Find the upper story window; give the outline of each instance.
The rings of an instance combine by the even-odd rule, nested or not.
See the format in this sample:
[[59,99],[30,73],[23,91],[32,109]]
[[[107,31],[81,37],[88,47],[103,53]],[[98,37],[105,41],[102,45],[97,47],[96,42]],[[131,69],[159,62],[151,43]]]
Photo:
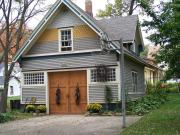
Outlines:
[[132,72],[132,82],[133,92],[137,92],[137,72],[133,71]]
[[60,38],[59,36],[60,40],[60,44],[59,42],[60,45],[59,48],[60,52],[65,51],[72,51],[73,49],[73,39],[72,28],[69,28],[65,29],[60,29],[59,34]]
[[42,72],[38,72],[40,73],[24,73],[24,79],[23,77],[24,81],[24,85],[40,85],[44,84],[44,73]]

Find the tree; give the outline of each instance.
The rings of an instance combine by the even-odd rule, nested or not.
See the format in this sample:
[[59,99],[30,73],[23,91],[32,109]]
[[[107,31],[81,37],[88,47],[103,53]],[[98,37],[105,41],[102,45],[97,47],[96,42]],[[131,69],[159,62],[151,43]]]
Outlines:
[[143,58],[147,58],[149,49],[148,50],[148,45],[145,45],[144,48],[143,52],[140,53],[140,57]]
[[124,0],[124,2],[121,0],[115,0],[115,3],[114,4],[110,3],[107,4],[105,8],[105,10],[99,10],[98,14],[96,15],[99,17],[105,17],[116,16],[120,16],[124,13],[128,15],[132,15],[135,10],[139,7],[140,7],[143,12],[143,8],[142,7],[146,5],[147,6],[148,6],[153,3],[154,0],[126,0],[126,1]]
[[178,0],[173,0],[175,1],[167,2],[162,2],[157,6],[158,10],[153,7],[144,7],[147,15],[151,17],[153,19],[150,21],[144,21],[143,26],[147,26],[147,31],[153,30],[155,32],[148,37],[150,41],[154,42],[156,44],[160,44],[161,48],[159,52],[156,57],[157,61],[163,63],[162,67],[168,66],[168,70],[166,72],[166,74],[165,79],[169,79],[173,77],[180,78],[180,29],[180,1]]
[[97,16],[102,17],[114,16],[118,16],[122,15],[122,9],[123,3],[122,5],[122,0],[115,0],[115,4],[114,5],[110,3],[109,3],[106,5],[105,10],[99,10],[99,14],[98,12]]
[[13,70],[15,63],[16,62],[12,62],[9,58],[13,57],[16,52],[18,51],[22,44],[25,40],[22,40],[27,31],[26,26],[27,22],[33,17],[39,13],[43,12],[47,10],[47,7],[41,6],[44,4],[44,0],[0,0],[0,47],[2,51],[1,59],[0,57],[0,62],[3,62],[5,71],[4,72],[4,91],[3,89],[0,105],[0,112],[6,112],[7,102],[7,96],[9,81],[11,77],[11,74]]

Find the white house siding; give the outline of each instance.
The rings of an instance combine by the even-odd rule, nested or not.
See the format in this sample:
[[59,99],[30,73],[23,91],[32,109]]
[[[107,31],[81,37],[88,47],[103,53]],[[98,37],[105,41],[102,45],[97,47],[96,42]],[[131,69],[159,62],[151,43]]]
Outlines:
[[[8,93],[8,97],[19,96],[20,96],[20,93],[21,85],[19,81],[13,77],[12,77],[9,82]],[[0,64],[0,89],[3,89],[4,87],[4,64]],[[18,63],[16,63],[13,70],[12,75],[19,79],[20,81],[20,74],[21,70]],[[11,93],[11,87],[10,89],[11,85],[13,88],[13,93]]]
[[[13,78],[12,78],[9,83],[8,93],[8,97],[16,96],[20,96],[20,91],[21,87],[20,82]],[[13,88],[13,95],[11,92],[11,85]]]

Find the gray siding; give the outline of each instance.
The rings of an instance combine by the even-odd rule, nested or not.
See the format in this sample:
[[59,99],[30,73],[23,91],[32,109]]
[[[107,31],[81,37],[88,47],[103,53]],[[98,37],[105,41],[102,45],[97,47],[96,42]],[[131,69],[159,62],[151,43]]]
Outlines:
[[132,60],[126,57],[125,60],[125,87],[126,91],[131,92],[133,92],[132,83],[132,73],[130,72],[135,71],[137,72],[137,92],[141,92],[143,93],[145,92],[145,88],[144,73],[144,65],[138,64],[140,63],[135,62]]
[[[32,47],[28,53],[30,55],[35,54],[39,54],[54,53],[58,53],[59,51],[59,45],[58,41],[47,41],[45,42],[33,44],[35,45]],[[73,43],[74,51],[82,50],[99,49],[101,48],[101,45],[100,40],[101,39],[93,37],[95,38],[79,38],[73,39]]]
[[32,97],[36,97],[36,104],[45,104],[46,102],[46,87],[44,86],[39,86],[25,87],[23,85],[22,90],[22,95],[21,93],[22,97],[22,103],[25,103],[27,98],[28,100],[29,101],[30,101]]
[[28,53],[29,55],[36,54],[40,54],[51,53],[55,53],[59,52],[58,41],[48,41],[46,42],[38,43],[34,44],[34,45],[30,50]]
[[99,38],[97,38],[93,37],[95,38],[89,37],[85,38],[77,38],[73,40],[74,51],[83,50],[98,49],[102,48],[101,47],[101,43]]
[[71,11],[69,10],[65,11],[63,11],[56,16],[54,20],[52,20],[52,23],[47,27],[50,28],[56,28],[69,27],[73,26],[84,25],[85,23]]
[[[105,103],[105,85],[103,84],[99,84],[97,85],[89,85],[89,102],[92,103]],[[114,102],[118,101],[118,84],[111,84],[109,85],[110,84],[106,85],[109,86],[111,88],[112,92],[113,100]]]
[[100,64],[109,65],[117,65],[116,56],[115,54],[110,54],[102,55],[104,54],[99,54],[83,53],[85,54],[80,54],[56,56],[30,58],[23,59],[21,63],[22,67],[22,70],[25,71],[43,70],[61,69],[76,68],[80,68],[91,67],[96,66]]

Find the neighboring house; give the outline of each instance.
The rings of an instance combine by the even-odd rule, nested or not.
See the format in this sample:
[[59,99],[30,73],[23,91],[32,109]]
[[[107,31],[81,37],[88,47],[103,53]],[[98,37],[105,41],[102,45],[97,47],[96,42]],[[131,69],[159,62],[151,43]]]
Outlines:
[[[21,73],[20,72],[21,70],[18,63],[17,62],[12,73],[11,80],[10,78],[8,92],[8,97],[19,96],[20,96],[20,91],[21,87],[20,78]],[[0,64],[0,89],[2,89],[3,91],[4,85],[4,64]]]
[[153,84],[157,82],[162,80],[164,75],[164,73],[163,69],[158,66],[158,64],[155,59],[155,54],[157,54],[160,48],[160,46],[148,46],[148,51],[147,58],[144,58],[144,59],[146,62],[147,63],[145,69],[145,81],[148,82],[152,83]]
[[145,59],[146,63],[147,62],[146,66],[147,65],[145,68],[145,81],[148,82],[152,83],[153,84],[157,82],[162,80],[164,75],[164,73],[163,69],[162,69],[156,65],[154,64],[149,63],[150,60],[149,59]]
[[[47,108],[47,113],[54,114],[77,114],[85,112],[87,104],[92,103],[98,103],[105,104],[105,87],[106,85],[110,87],[112,91],[113,103],[121,100],[120,83],[120,67],[119,58],[120,54],[119,47],[119,43],[108,43],[105,41],[112,40],[123,39],[125,50],[125,89],[129,98],[136,98],[145,94],[144,77],[144,71],[145,63],[139,56],[140,48],[143,48],[143,42],[141,32],[138,26],[138,16],[116,17],[100,20],[95,20],[92,16],[92,4],[90,0],[86,0],[86,12],[69,0],[57,0],[57,1],[35,29],[27,41],[14,57],[13,62],[19,62],[22,68],[22,86],[21,97],[22,95],[21,103],[24,104],[33,97],[36,97],[36,104],[45,104]],[[98,76],[103,75],[106,71],[106,82],[101,82]],[[102,51],[105,46],[109,46],[110,49],[115,51],[105,52]],[[105,71],[104,65],[108,69]]]

